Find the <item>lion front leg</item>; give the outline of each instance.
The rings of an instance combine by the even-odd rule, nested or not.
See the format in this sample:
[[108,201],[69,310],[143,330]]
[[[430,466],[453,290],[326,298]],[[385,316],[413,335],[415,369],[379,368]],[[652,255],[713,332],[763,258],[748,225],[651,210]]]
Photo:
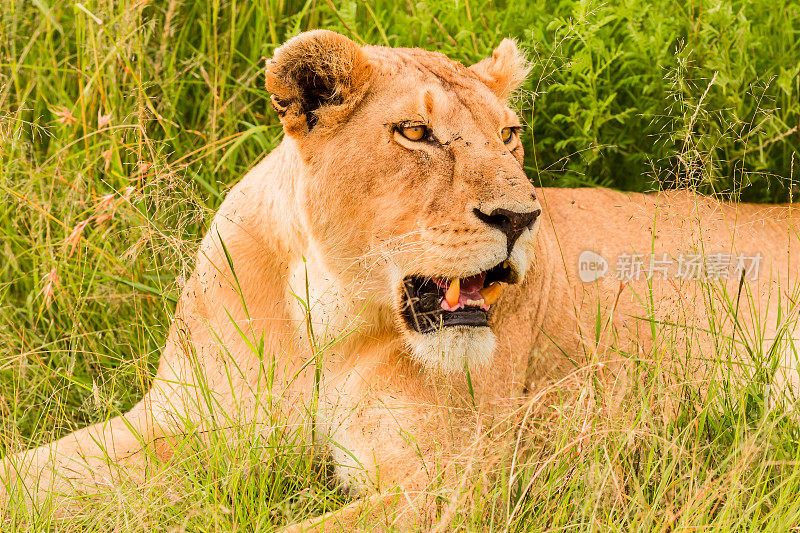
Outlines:
[[359,498],[341,509],[293,526],[289,530],[345,531],[360,525],[390,529],[413,530],[434,525],[438,505],[452,499],[468,455],[480,418],[457,379],[432,377],[404,358],[364,361],[326,381],[317,415],[319,432],[315,439],[319,448],[324,449],[333,467],[337,483],[345,492]]
[[56,441],[7,457],[0,462],[0,508],[10,513],[22,513],[33,506],[50,503],[60,516],[69,514],[70,503],[76,495],[99,492],[115,486],[124,481],[142,481],[145,477],[148,464],[153,453],[164,452],[156,441],[164,432],[154,419],[151,404],[146,397],[128,413],[78,430]]
[[356,406],[349,412],[326,411],[324,421],[326,425],[315,438],[317,446],[325,454],[334,474],[333,482],[342,492],[354,497],[353,501],[341,508],[290,526],[283,532],[318,531],[342,532],[363,529],[394,530],[420,530],[432,524],[435,513],[436,494],[441,490],[441,480],[437,480],[437,451],[420,438],[426,418],[423,413],[398,412],[407,408],[394,405],[395,413],[381,405],[387,398],[363,398],[365,405]]
[[356,500],[337,510],[289,526],[283,529],[280,533],[339,532],[348,532],[361,529],[358,525],[364,525],[363,530],[385,530],[389,531],[419,529],[420,520],[417,510],[405,499],[404,495],[398,492],[373,494]]

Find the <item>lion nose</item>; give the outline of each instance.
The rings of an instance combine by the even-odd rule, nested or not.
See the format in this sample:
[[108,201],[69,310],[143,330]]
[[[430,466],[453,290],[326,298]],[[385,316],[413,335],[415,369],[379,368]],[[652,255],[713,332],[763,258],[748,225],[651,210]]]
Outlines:
[[529,212],[516,212],[501,208],[494,209],[491,213],[486,213],[475,207],[474,212],[478,219],[490,226],[498,229],[506,235],[507,239],[507,250],[509,255],[516,241],[525,229],[531,227],[542,211],[539,209]]

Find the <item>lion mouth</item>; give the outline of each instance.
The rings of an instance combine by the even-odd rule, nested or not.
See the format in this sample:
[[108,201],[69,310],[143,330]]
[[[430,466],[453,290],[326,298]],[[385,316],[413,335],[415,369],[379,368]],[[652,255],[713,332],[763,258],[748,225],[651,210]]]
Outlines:
[[507,260],[489,269],[468,277],[459,278],[408,276],[403,280],[401,310],[401,315],[408,328],[421,333],[431,333],[444,327],[461,326],[488,326],[489,315],[502,290],[502,284],[516,281],[515,272]]

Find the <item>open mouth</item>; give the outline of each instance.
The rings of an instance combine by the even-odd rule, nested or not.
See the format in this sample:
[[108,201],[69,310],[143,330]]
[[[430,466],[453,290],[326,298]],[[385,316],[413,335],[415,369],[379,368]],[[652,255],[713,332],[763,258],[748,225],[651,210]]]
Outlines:
[[504,261],[490,269],[465,278],[454,278],[409,276],[404,279],[401,309],[401,315],[409,328],[420,333],[428,333],[450,326],[488,326],[489,314],[492,306],[500,296],[503,283],[513,282],[515,277],[513,270],[508,262]]

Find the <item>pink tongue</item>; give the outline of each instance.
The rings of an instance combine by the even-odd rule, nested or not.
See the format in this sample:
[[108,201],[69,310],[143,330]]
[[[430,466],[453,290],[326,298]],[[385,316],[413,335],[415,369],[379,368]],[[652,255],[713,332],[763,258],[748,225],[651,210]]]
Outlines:
[[465,292],[470,293],[476,293],[483,288],[486,274],[487,273],[483,272],[482,273],[466,278],[461,279],[460,285],[462,294]]
[[[441,302],[441,306],[444,310],[453,311],[465,307],[468,300],[481,300],[482,296],[479,291],[483,288],[486,274],[484,272],[467,278],[462,278],[460,282],[460,295],[458,303],[454,306],[450,306],[448,302],[443,298]],[[487,311],[490,307],[484,304],[481,307]]]

